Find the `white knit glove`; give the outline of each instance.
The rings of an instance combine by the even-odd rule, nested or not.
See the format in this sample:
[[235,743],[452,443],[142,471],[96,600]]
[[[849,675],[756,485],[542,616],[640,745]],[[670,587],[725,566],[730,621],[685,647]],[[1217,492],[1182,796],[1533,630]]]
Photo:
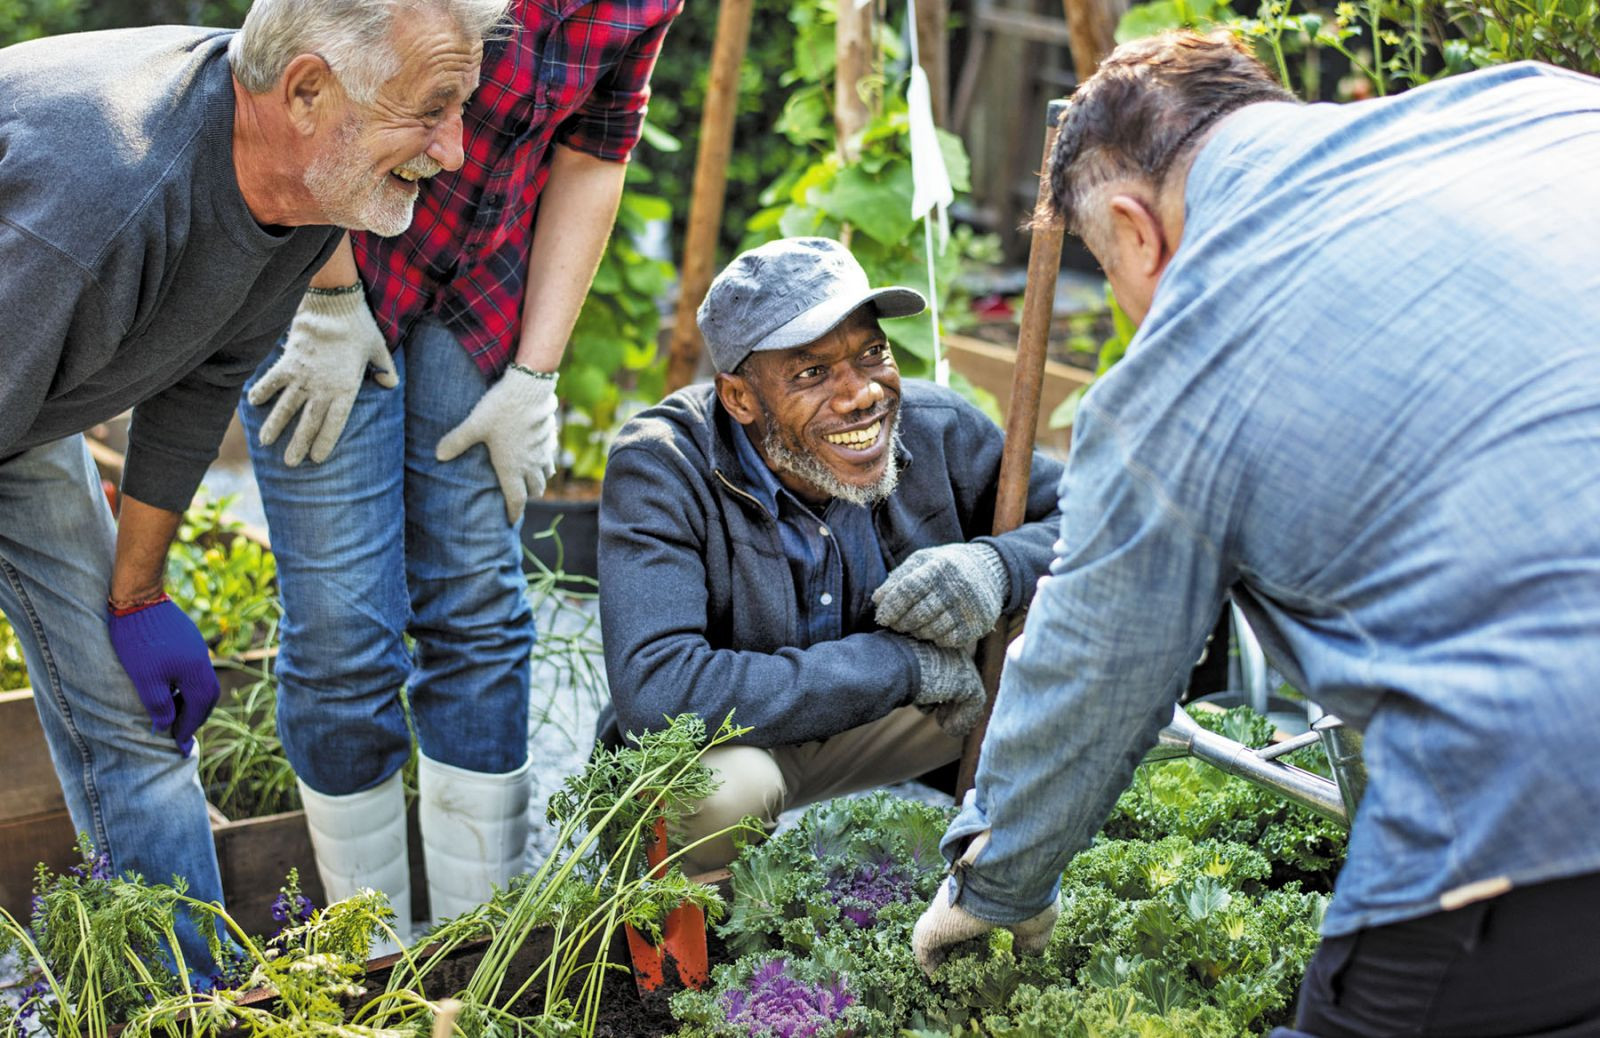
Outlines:
[[953,866],[954,875],[947,877],[914,927],[913,950],[919,965],[930,976],[946,960],[951,946],[986,933],[1000,925],[1012,932],[1014,952],[1033,955],[1041,954],[1048,944],[1059,910],[1054,902],[1030,918],[1012,924],[997,924],[978,918],[956,903],[962,874],[989,843],[990,832],[984,831],[976,836],[960,859]]
[[300,417],[284,455],[284,463],[293,468],[308,456],[317,464],[329,458],[341,434],[370,365],[377,385],[392,389],[398,381],[392,356],[361,292],[329,296],[308,292],[303,298],[284,343],[282,356],[249,390],[248,401],[259,408],[275,395],[279,398],[260,429],[259,444],[270,447],[298,412]]
[[480,441],[485,445],[505,499],[508,521],[514,524],[524,511],[528,498],[542,496],[547,479],[554,473],[557,442],[555,378],[538,378],[516,368],[508,368],[502,377],[488,389],[463,422],[442,437],[436,448],[436,458],[443,463],[452,460]]
[[970,644],[992,630],[1001,613],[1010,577],[997,551],[983,543],[951,543],[917,550],[896,567],[873,593],[878,624],[947,648]]

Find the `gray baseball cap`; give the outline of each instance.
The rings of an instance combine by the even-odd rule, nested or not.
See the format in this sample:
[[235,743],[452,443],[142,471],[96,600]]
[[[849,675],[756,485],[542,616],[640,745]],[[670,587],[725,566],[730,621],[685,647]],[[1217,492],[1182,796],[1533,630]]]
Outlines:
[[715,278],[697,312],[698,325],[717,371],[730,372],[753,352],[794,348],[813,342],[830,332],[860,307],[871,302],[882,318],[906,317],[922,312],[928,304],[920,292],[906,287],[872,288],[862,267],[842,244],[831,239],[813,237],[780,239],[742,253]]

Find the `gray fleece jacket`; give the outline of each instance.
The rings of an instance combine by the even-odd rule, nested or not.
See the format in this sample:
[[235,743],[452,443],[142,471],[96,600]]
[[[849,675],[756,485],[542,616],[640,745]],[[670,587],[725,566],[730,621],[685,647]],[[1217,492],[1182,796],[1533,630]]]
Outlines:
[[123,491],[143,502],[174,511],[186,506],[219,444],[243,383],[288,325],[311,276],[331,252],[339,232],[331,227],[271,228],[256,224],[239,190],[232,162],[234,95],[226,48],[233,33],[179,26],[58,36],[0,49],[0,461],[134,408]]
[[[620,732],[649,731],[679,713],[696,712],[714,727],[731,711],[737,724],[754,726],[744,743],[767,747],[819,740],[877,719],[911,701],[921,678],[909,638],[863,620],[841,639],[800,648],[794,584],[775,521],[748,486],[733,449],[734,425],[708,384],[679,391],[627,423],[612,447],[603,488],[600,522],[599,568],[603,638],[613,708],[601,718],[599,738],[614,745]],[[1009,614],[1025,606],[1048,567],[1059,526],[1058,493],[1062,464],[1035,453],[1024,526],[991,538],[1003,434],[985,414],[955,394],[922,381],[904,380],[900,413],[902,479],[894,493],[872,511],[887,570],[921,547],[976,540],[997,550],[1010,578],[1003,609]]]

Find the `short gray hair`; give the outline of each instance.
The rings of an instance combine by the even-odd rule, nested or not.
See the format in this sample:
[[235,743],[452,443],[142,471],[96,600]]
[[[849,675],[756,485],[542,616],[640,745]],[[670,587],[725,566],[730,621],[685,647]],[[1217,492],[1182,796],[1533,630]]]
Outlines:
[[504,29],[509,0],[255,0],[228,50],[233,73],[243,87],[253,95],[269,91],[296,55],[315,53],[327,61],[347,93],[359,103],[371,103],[380,87],[398,71],[398,59],[387,39],[395,18],[404,11],[435,10],[449,15],[467,38],[481,40],[499,35]]
[[1141,180],[1160,191],[1168,173],[1218,120],[1243,106],[1263,102],[1292,102],[1296,100],[1252,54],[1243,41],[1222,30],[1205,36],[1191,31],[1172,31],[1122,44],[1103,60],[1095,74],[1078,87],[1067,108],[1047,169],[1048,204],[1042,216],[1056,215],[1099,254],[1104,244],[1103,190],[1110,184],[1123,179]]

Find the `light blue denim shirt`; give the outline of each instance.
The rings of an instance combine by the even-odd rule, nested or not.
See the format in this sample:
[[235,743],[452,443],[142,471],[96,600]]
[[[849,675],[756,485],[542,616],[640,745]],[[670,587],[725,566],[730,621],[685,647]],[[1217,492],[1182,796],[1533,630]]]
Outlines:
[[978,916],[1003,923],[1028,917],[1050,900],[1066,860],[1090,841],[1165,720],[1230,587],[1244,604],[1273,661],[1321,705],[1365,729],[1369,783],[1323,932],[1333,935],[1430,913],[1479,892],[1600,870],[1600,425],[1600,81],[1524,63],[1445,80],[1393,98],[1345,106],[1256,104],[1229,116],[1196,159],[1186,185],[1186,230],[1125,359],[1085,396],[1062,489],[1062,541],[1007,665],[973,792],[945,840],[950,854],[961,837],[992,826],[993,840],[968,875],[960,901]]

